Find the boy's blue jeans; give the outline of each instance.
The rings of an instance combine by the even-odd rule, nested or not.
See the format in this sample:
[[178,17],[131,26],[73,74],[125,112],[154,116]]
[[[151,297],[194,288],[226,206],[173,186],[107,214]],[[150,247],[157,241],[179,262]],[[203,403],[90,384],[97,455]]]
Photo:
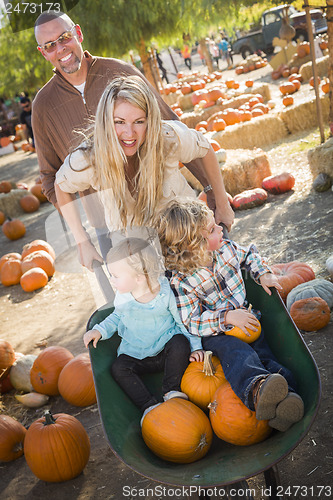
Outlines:
[[280,364],[274,356],[264,338],[263,330],[260,336],[255,342],[248,344],[237,338],[223,333],[215,336],[202,337],[202,341],[203,349],[212,351],[214,355],[219,358],[226,378],[235,393],[248,408],[253,411],[255,410],[253,401],[252,392],[253,387],[256,381],[263,377],[273,373],[279,373],[287,380],[290,391],[294,391],[295,383],[292,373],[286,368]]

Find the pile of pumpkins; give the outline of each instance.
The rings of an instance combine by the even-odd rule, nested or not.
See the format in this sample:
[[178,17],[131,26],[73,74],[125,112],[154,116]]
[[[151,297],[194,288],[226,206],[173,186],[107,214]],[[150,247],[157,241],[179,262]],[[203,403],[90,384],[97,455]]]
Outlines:
[[0,281],[3,286],[11,286],[19,284],[25,292],[31,292],[42,288],[47,284],[50,277],[52,277],[55,271],[55,252],[52,246],[44,240],[37,239],[23,246],[22,253],[15,252],[7,253],[0,258]]
[[[25,406],[31,408],[37,408],[46,404],[51,396],[61,395],[69,404],[81,407],[88,406],[96,403],[96,397],[89,355],[85,353],[75,356],[66,348],[59,346],[46,347],[38,356],[16,353],[8,341],[0,340],[0,387],[2,393],[15,389],[21,393],[15,395],[16,399]],[[63,413],[52,415],[48,410],[44,416],[33,422],[27,430],[22,424],[10,416],[4,414],[0,415],[0,461],[8,462],[24,455],[28,465],[34,474],[41,480],[52,482],[59,482],[74,478],[82,471],[88,461],[90,453],[90,444],[88,435],[81,423],[73,416]]]

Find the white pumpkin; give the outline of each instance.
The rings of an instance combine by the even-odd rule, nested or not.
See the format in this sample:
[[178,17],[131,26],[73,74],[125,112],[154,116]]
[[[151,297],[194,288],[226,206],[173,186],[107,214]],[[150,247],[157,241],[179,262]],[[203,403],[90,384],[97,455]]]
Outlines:
[[297,286],[291,290],[287,296],[286,304],[289,311],[291,307],[294,302],[299,300],[314,297],[319,297],[327,302],[327,303],[331,310],[333,306],[333,283],[327,280],[318,278],[308,282],[302,283]]
[[10,370],[10,381],[13,387],[18,390],[29,393],[33,391],[33,388],[30,381],[30,371],[33,364],[37,356],[35,355],[24,355],[16,360],[12,366]]

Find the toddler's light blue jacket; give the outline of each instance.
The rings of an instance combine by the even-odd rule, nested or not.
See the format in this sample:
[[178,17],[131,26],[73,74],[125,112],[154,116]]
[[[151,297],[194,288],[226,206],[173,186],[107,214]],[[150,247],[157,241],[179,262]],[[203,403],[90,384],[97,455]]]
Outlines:
[[122,294],[116,293],[115,302],[115,309],[105,320],[93,327],[101,333],[103,340],[110,338],[116,331],[121,338],[121,342],[118,348],[117,355],[126,354],[137,359],[141,359],[154,356],[161,352],[168,341],[176,334],[184,334],[190,342],[191,346],[191,352],[202,349],[201,341],[200,337],[190,335],[182,323],[178,312],[175,298],[168,281],[164,276],[159,279],[160,285],[160,290],[157,296],[151,301],[147,303],[141,303],[135,300],[130,293],[126,293]]

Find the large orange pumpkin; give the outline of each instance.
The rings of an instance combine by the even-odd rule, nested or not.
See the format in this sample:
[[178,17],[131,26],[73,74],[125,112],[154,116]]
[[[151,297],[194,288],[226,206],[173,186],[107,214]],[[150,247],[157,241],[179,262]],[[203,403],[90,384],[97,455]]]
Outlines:
[[184,373],[181,383],[181,390],[186,393],[190,400],[191,401],[203,410],[207,410],[207,407],[211,400],[217,388],[226,381],[222,367],[218,358],[212,355],[212,351],[206,351],[204,355],[204,362],[195,361],[190,363]]
[[281,263],[272,265],[271,268],[272,272],[277,275],[279,283],[282,287],[282,291],[279,292],[283,300],[285,301],[288,294],[293,288],[299,284],[315,279],[315,274],[311,267],[307,264],[302,262],[297,261],[293,261],[288,263]]
[[2,230],[4,234],[8,239],[13,240],[19,239],[25,235],[26,229],[24,224],[21,220],[17,219],[12,219],[8,218],[2,225]]
[[228,382],[218,388],[209,407],[210,411],[209,417],[215,434],[221,439],[227,442],[235,445],[246,446],[261,442],[269,436],[272,430],[267,421],[256,419],[255,412],[248,409],[234,392]]
[[178,398],[173,398],[163,403],[152,410],[145,416],[142,426],[142,436],[147,446],[159,457],[167,461],[179,463],[191,463],[205,456],[211,445],[213,435],[210,423],[208,418],[202,410],[189,401]]
[[6,218],[6,217],[3,211],[0,211],[0,225],[1,225],[5,222]]
[[23,453],[23,444],[26,434],[26,430],[24,426],[13,418],[7,415],[0,415],[0,461],[7,462],[12,461],[24,454]]
[[4,340],[0,340],[0,371],[5,370],[13,364],[15,360],[15,352],[13,348],[10,343]]
[[28,255],[38,250],[44,250],[48,252],[54,260],[56,256],[53,248],[49,243],[45,241],[40,239],[37,239],[23,246],[22,253],[22,259],[23,259]]
[[42,184],[39,183],[34,185],[30,188],[30,192],[36,197],[37,197],[41,204],[47,201],[48,201],[42,190]]
[[89,438],[82,424],[73,416],[62,413],[51,415],[48,411],[44,416],[32,423],[27,432],[24,447],[25,458],[30,469],[40,480],[51,482],[59,482],[69,480],[80,474],[86,465],[88,461],[90,453],[90,445]]
[[64,366],[59,376],[58,383],[59,394],[69,403],[75,406],[83,407],[91,405],[96,403],[96,396],[92,370],[89,355],[85,353],[75,357]]
[[261,205],[265,203],[267,199],[267,193],[264,189],[258,188],[253,188],[255,189],[250,189],[238,194],[234,197],[232,202],[232,206],[235,210],[239,210],[251,208]]
[[278,194],[286,192],[290,190],[294,187],[295,181],[295,177],[291,173],[287,172],[282,172],[284,173],[269,176],[263,179],[262,184],[262,188],[269,192],[273,194]]
[[23,258],[21,265],[22,273],[24,273],[29,270],[36,267],[42,268],[46,272],[49,277],[53,276],[55,271],[54,264],[54,260],[48,252],[44,250],[37,250]]
[[305,331],[315,331],[321,329],[329,323],[330,319],[330,309],[326,301],[319,297],[312,297],[308,298],[302,299],[296,301],[291,305],[290,314],[297,327]]
[[43,269],[38,267],[35,267],[23,273],[20,279],[20,284],[22,288],[25,292],[31,292],[39,289],[45,287],[48,282],[48,276]]
[[35,391],[43,394],[52,395],[59,395],[58,384],[58,379],[61,371],[66,364],[74,357],[72,353],[63,347],[56,346],[52,346],[46,348],[39,354],[34,362],[30,372],[30,377],[31,383]]
[[22,274],[21,267],[21,260],[10,259],[1,266],[0,275],[0,280],[3,286],[10,286],[18,284],[20,280]]

